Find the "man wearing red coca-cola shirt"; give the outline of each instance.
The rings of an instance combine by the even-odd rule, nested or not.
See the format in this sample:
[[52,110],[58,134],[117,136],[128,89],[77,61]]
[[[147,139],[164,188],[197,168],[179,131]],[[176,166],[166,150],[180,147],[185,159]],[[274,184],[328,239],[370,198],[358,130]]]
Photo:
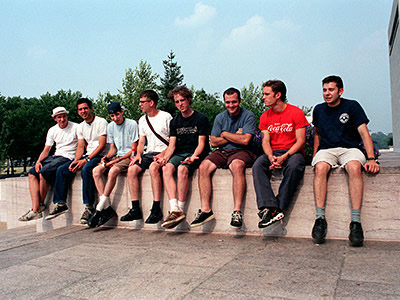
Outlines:
[[[253,179],[257,200],[257,204],[259,211],[258,215],[261,219],[258,225],[259,228],[264,228],[282,219],[291,199],[295,192],[298,184],[303,176],[305,168],[304,149],[307,121],[302,110],[297,107],[290,104],[286,103],[286,86],[281,80],[269,80],[263,84],[263,97],[265,106],[270,108],[261,116],[259,126],[262,136],[262,146],[264,153],[256,161],[253,166]],[[283,179],[279,188],[279,193],[275,196],[270,183],[271,174],[273,169],[281,169],[283,174]]]

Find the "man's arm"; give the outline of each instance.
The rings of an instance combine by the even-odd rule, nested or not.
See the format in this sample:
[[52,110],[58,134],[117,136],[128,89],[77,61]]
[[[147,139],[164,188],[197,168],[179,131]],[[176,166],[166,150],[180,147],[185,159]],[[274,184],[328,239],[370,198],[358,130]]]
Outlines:
[[318,148],[320,144],[320,140],[321,138],[320,133],[318,127],[315,127],[314,141],[313,156],[314,157],[318,150]]
[[160,155],[161,153],[158,155],[154,156],[154,161],[163,166],[166,164],[173,154],[175,150],[176,143],[177,137],[175,136],[170,136],[169,142],[169,146],[168,147],[163,154],[164,155]]
[[42,166],[41,162],[48,157],[49,153],[51,149],[51,146],[45,145],[44,148],[39,156],[39,157],[36,162],[35,167],[35,171],[38,172],[39,172],[42,167]]
[[106,141],[107,137],[106,135],[102,135],[100,136],[99,137],[99,144],[96,148],[88,157],[90,159],[91,159],[97,156],[104,150],[106,146]]
[[199,157],[204,150],[206,144],[207,138],[207,136],[201,135],[198,138],[198,145],[195,150],[191,157],[186,158],[182,163],[187,164],[191,164],[197,159],[199,159]]
[[[83,168],[83,166],[87,163],[87,159],[81,159],[82,155],[83,155],[83,151],[86,144],[85,140],[79,139],[78,142],[78,148],[75,156],[75,160],[70,164],[69,169],[72,172],[76,172]],[[87,158],[91,159],[95,157],[103,151],[106,146],[106,135],[102,135],[100,136],[99,137],[99,144],[96,148]]]
[[[107,163],[106,164],[107,167],[111,167],[115,164],[121,161],[130,157],[132,156],[133,150],[137,149],[138,142],[137,141],[133,143],[132,142],[132,146],[131,150],[121,157],[115,159]],[[114,145],[115,151],[117,150],[115,146]],[[107,156],[109,155],[108,153]]]
[[[136,149],[136,153],[134,157],[130,159],[132,160],[131,161],[129,165],[130,166],[134,165],[136,161],[140,161],[138,162],[141,163],[142,159],[141,157],[144,151],[144,149],[146,137],[141,135],[140,134],[138,143],[136,143],[137,147]],[[133,147],[135,143],[133,143],[132,145]]]
[[296,141],[294,145],[284,154],[276,158],[276,162],[275,163],[280,166],[282,166],[283,162],[289,158],[292,155],[298,152],[304,147],[306,136],[306,128],[304,127],[296,129],[295,133],[296,137]]
[[268,130],[262,130],[261,133],[262,143],[262,147],[265,154],[267,156],[271,163],[273,163],[273,153],[272,148],[270,144],[270,136]]
[[221,134],[220,136],[227,140],[229,142],[230,142],[241,145],[247,145],[251,142],[252,136],[252,134],[248,133],[243,134],[241,129],[240,129],[235,133],[233,133],[225,131],[221,132]]
[[223,146],[229,143],[229,141],[224,138],[215,136],[210,136],[210,146],[214,148]]
[[[369,158],[375,158],[375,155],[373,146],[373,142],[370,135],[367,127],[365,123],[362,123],[357,129],[362,139],[365,148],[367,153],[367,157]],[[368,160],[366,164],[364,166],[365,171],[372,174],[379,172],[380,168],[378,163],[373,159],[372,160]]]

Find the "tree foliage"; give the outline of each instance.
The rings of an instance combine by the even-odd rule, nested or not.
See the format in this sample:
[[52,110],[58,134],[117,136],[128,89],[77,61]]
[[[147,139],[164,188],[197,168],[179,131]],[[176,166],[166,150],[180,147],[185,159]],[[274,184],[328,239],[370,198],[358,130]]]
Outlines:
[[118,102],[122,103],[122,97],[120,94],[114,95],[108,91],[105,93],[99,93],[97,99],[94,103],[94,111],[96,115],[106,119],[110,122],[111,120],[107,111],[107,105],[112,102]]
[[160,92],[160,97],[159,108],[168,112],[175,116],[176,110],[175,106],[168,98],[168,94],[171,90],[177,86],[182,85],[184,76],[181,72],[181,68],[175,60],[175,53],[171,50],[166,60],[163,60],[164,76],[161,80],[161,84],[159,88]]
[[203,89],[199,90],[193,91],[193,95],[192,103],[191,107],[195,110],[199,111],[205,114],[208,118],[212,127],[214,120],[216,116],[224,110],[224,105],[217,94],[209,94]]
[[142,114],[139,105],[139,96],[142,91],[149,89],[157,90],[157,85],[156,81],[160,76],[157,74],[153,74],[151,66],[145,61],[141,60],[138,67],[133,70],[130,68],[126,70],[125,77],[122,81],[122,90],[120,91],[122,100],[122,104],[125,108],[125,116],[134,120],[138,120]]
[[256,86],[251,82],[248,87],[243,87],[241,90],[241,96],[242,100],[241,102],[241,106],[251,111],[255,114],[258,124],[260,119],[260,117],[266,110],[263,99],[262,98],[262,88],[260,84],[260,86]]

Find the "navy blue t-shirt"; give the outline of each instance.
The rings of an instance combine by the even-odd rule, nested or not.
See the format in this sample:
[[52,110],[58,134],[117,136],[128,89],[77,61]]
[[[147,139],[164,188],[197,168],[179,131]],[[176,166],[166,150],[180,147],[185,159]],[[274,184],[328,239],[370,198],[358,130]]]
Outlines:
[[200,135],[207,136],[205,147],[200,157],[206,156],[210,151],[208,138],[210,133],[210,126],[209,121],[206,115],[195,110],[191,116],[184,118],[180,112],[171,120],[170,127],[170,136],[174,136],[177,138],[176,143],[175,154],[189,153],[193,153],[198,145],[198,139]]
[[341,103],[335,107],[330,107],[325,103],[318,104],[313,111],[313,123],[319,130],[321,138],[318,150],[338,147],[351,148],[358,148],[362,140],[357,128],[363,123],[368,124],[369,121],[363,109],[357,101],[341,98]]

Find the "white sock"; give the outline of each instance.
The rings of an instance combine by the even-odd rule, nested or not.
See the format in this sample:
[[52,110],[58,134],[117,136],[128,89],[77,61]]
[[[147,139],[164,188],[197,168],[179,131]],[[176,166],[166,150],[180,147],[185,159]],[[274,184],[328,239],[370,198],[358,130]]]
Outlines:
[[104,209],[109,207],[111,205],[110,202],[110,198],[103,195],[102,194],[99,198],[99,201],[96,207],[96,210],[100,211]]
[[173,199],[171,199],[169,200],[170,206],[171,211],[175,211],[179,210],[178,204],[178,200],[175,198]]
[[183,211],[184,210],[185,202],[178,201],[178,206],[179,210]]

